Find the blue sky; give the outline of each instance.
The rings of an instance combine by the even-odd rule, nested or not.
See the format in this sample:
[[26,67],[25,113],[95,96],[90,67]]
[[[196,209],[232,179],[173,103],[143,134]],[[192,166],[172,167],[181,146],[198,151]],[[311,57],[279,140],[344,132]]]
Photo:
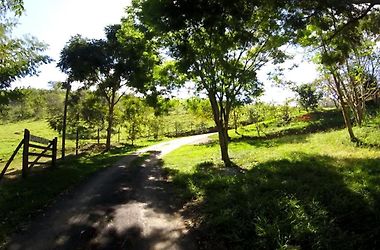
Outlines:
[[[78,34],[91,38],[101,38],[104,33],[104,27],[111,24],[119,23],[124,14],[124,8],[130,4],[130,0],[109,0],[105,1],[95,0],[24,0],[26,12],[19,21],[20,23],[16,30],[16,35],[29,34],[34,36],[48,44],[49,48],[46,53],[56,61],[54,63],[40,67],[41,74],[37,77],[27,77],[15,83],[14,86],[30,86],[38,88],[48,88],[48,81],[64,81],[66,76],[56,68],[56,63],[59,59],[59,53],[71,36]],[[315,66],[303,60],[302,52],[297,54],[295,62],[300,66],[286,73],[286,79],[298,82],[311,82],[316,76]],[[267,102],[272,102],[281,103],[287,98],[292,97],[292,92],[279,88],[273,87],[271,82],[267,81],[266,72],[272,68],[267,66],[259,75],[261,80],[265,83],[266,92],[262,99]],[[186,94],[186,91],[181,92]]]
[[56,63],[59,59],[59,54],[66,43],[73,35],[80,34],[86,37],[93,38],[101,38],[104,33],[104,27],[111,24],[119,23],[124,13],[124,7],[130,4],[130,0],[106,0],[108,1],[92,0],[24,0],[26,12],[19,20],[19,25],[16,30],[16,35],[31,34],[50,46],[46,53],[55,60],[52,64],[40,67],[41,74],[37,77],[28,77],[16,83],[15,86],[30,86],[38,88],[48,88],[48,81],[65,81],[65,75],[56,68]]

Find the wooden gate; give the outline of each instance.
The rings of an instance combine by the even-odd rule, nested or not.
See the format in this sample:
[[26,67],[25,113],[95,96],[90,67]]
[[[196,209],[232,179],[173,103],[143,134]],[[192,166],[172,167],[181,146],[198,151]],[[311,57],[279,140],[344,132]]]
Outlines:
[[[24,136],[10,158],[2,171],[0,175],[0,180],[5,174],[7,169],[22,146],[23,146],[22,163],[22,177],[26,177],[33,166],[38,165],[44,165],[51,164],[52,168],[56,166],[57,154],[57,136],[53,140],[49,140],[38,136],[31,135],[29,130],[25,128],[24,132]],[[49,158],[52,160],[49,162],[40,162],[41,158]],[[31,151],[31,149],[40,150],[40,152]],[[33,159],[31,158],[36,157]]]

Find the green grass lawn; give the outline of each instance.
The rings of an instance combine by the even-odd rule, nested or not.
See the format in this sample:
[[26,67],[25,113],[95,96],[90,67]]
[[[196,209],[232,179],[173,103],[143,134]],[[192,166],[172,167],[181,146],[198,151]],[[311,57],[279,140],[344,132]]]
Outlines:
[[[0,125],[0,171],[1,171],[19,143],[23,138],[24,133],[24,129],[28,129],[32,135],[34,135],[48,139],[52,139],[55,137],[59,137],[58,133],[51,129],[49,127],[46,121],[41,120],[39,121],[21,121],[16,123],[12,123],[4,124]],[[7,172],[12,172],[21,169],[22,155],[22,150],[20,150],[16,157],[10,166]],[[75,144],[72,140],[68,140],[67,145],[71,151]],[[60,149],[60,145],[58,145],[59,150]],[[58,138],[60,144],[60,138]]]
[[[61,157],[61,139],[60,135],[49,127],[47,122],[43,120],[34,121],[30,120],[22,121],[16,123],[0,124],[0,173],[1,171],[21,140],[23,139],[24,129],[30,130],[30,134],[49,139],[53,139],[54,137],[58,137],[58,157]],[[112,145],[115,145],[119,147],[124,143],[130,143],[127,136],[125,129],[121,129],[120,136],[116,132],[112,137]],[[11,174],[21,169],[22,159],[22,149],[21,149],[6,172]],[[81,139],[79,143],[80,149],[79,151],[82,152],[92,145],[96,143],[96,139],[86,140]],[[75,152],[75,139],[66,139],[66,146],[67,154],[71,154]],[[149,140],[145,138],[135,140],[135,144],[141,146],[147,146],[158,142],[155,140]],[[105,139],[101,138],[101,143],[105,143]]]
[[380,249],[380,130],[377,123],[370,123],[362,128],[355,128],[356,135],[365,142],[361,147],[351,143],[345,130],[329,131],[314,133],[301,133],[297,135],[276,135],[273,139],[252,137],[254,130],[250,133],[246,130],[246,137],[233,135],[230,145],[230,156],[237,167],[229,169],[222,167],[218,144],[214,141],[205,145],[185,146],[164,157],[164,166],[178,188],[178,193],[186,201],[190,201],[195,215],[196,227],[202,236],[205,248],[234,249]]

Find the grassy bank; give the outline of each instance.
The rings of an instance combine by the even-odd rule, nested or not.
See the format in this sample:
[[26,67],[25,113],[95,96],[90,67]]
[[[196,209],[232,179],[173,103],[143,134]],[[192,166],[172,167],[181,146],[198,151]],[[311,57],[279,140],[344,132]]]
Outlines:
[[[345,130],[320,129],[325,132],[309,133],[302,131],[311,123],[291,124],[287,127],[275,128],[265,136],[257,137],[255,130],[246,128],[245,137],[234,135],[230,147],[230,155],[237,167],[225,169],[219,159],[219,148],[216,140],[205,145],[185,146],[164,157],[164,166],[178,188],[178,194],[191,203],[190,209],[194,214],[196,227],[202,237],[203,247],[225,249],[378,249],[380,245],[380,135],[379,123],[367,123],[364,128],[354,128],[357,134],[364,143],[360,146],[351,143]],[[294,126],[298,126],[298,135],[288,135],[284,132],[278,133],[290,129],[294,132]]]
[[[53,139],[54,137],[58,137],[58,157],[61,157],[61,139],[60,135],[49,127],[46,121],[42,120],[34,121],[36,120],[28,120],[14,123],[0,124],[0,171],[1,171],[23,137],[24,129],[30,130],[30,134],[49,139]],[[16,156],[14,160],[6,172],[12,175],[21,169],[22,159],[22,149]],[[128,143],[126,131],[122,129],[120,135],[114,134],[112,138],[112,144],[114,145],[121,146],[121,143]],[[88,140],[80,139],[79,145],[80,147],[79,152],[85,152],[96,143],[96,139]],[[75,140],[69,137],[66,141],[66,149],[68,154],[75,152]],[[156,141],[143,138],[135,140],[135,144],[145,146],[156,143]],[[101,138],[101,143],[105,144],[105,139]]]
[[[0,139],[1,137],[0,146],[0,172],[8,160],[21,140],[23,139],[24,129],[29,129],[33,135],[37,135],[48,139],[52,139],[57,136],[58,136],[56,132],[49,128],[46,122],[42,121],[23,121],[21,122],[4,124],[0,125]],[[9,173],[15,170],[20,169],[21,163],[21,153],[19,153],[14,160],[8,170]],[[71,143],[69,143],[69,146],[72,146]]]

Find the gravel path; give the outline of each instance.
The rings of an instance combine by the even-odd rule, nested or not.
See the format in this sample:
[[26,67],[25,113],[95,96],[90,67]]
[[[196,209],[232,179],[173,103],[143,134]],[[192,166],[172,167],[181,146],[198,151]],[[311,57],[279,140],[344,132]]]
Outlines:
[[[75,190],[58,201],[42,216],[36,219],[23,234],[15,235],[8,246],[10,250],[77,249],[196,249],[195,241],[186,226],[185,219],[181,214],[182,205],[176,200],[169,182],[163,178],[161,170],[162,161],[159,157],[185,144],[193,144],[206,142],[209,135],[197,135],[158,144],[138,151],[133,154],[127,156],[113,166],[99,172],[93,176]],[[142,158],[139,162],[139,166],[134,166],[130,164],[144,153],[149,153],[149,156]]]

